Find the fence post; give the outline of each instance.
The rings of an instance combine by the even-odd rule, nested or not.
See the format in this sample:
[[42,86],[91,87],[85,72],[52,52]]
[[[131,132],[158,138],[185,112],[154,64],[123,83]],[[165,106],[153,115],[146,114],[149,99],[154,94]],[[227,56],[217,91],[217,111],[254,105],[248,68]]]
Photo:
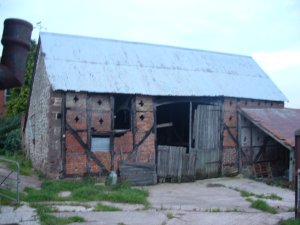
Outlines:
[[20,201],[19,191],[20,175],[19,177],[20,171],[20,166],[18,162],[13,160],[10,160],[3,158],[0,157],[0,161],[8,163],[15,164],[15,169],[10,169],[7,171],[0,173],[0,186],[4,188],[4,189],[13,190],[12,193],[15,193],[15,198],[12,196],[0,192],[0,196],[16,202],[18,205]]
[[295,133],[295,150],[294,148],[295,154],[295,175],[295,213],[295,218],[300,218],[300,183],[299,185],[300,179],[299,180],[300,172],[300,130],[297,130]]

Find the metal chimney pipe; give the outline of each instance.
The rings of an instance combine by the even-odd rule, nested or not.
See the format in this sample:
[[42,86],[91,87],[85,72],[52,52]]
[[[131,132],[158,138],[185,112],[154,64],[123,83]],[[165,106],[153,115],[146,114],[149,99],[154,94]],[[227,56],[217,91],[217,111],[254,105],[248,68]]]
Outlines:
[[3,34],[1,42],[3,46],[3,50],[1,59],[0,70],[0,90],[3,89],[20,86],[24,83],[24,75],[26,63],[27,55],[31,45],[31,35],[33,28],[32,24],[24,20],[16,19],[9,18],[4,21],[4,27]]

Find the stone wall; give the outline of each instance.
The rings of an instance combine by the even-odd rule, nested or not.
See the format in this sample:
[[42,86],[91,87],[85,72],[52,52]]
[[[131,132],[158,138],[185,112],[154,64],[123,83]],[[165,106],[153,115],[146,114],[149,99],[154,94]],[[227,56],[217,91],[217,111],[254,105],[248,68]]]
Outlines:
[[46,74],[44,60],[44,55],[43,57],[40,50],[38,59],[34,81],[31,94],[25,131],[25,150],[27,154],[30,158],[34,167],[46,174],[50,173],[49,160],[48,155],[50,151],[50,138],[49,134],[50,128],[49,118],[50,116],[50,112],[51,90],[49,81]]

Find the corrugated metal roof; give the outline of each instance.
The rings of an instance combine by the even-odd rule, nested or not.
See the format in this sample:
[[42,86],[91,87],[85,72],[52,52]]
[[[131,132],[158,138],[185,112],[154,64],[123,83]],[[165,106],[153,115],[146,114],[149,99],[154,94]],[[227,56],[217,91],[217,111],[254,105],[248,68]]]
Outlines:
[[287,99],[251,57],[197,50],[157,45],[128,42],[48,33],[40,33],[41,50],[45,53],[45,63],[50,82],[54,90],[66,90],[105,93],[139,94],[157,96],[223,96],[270,100],[283,101]]
[[267,133],[272,135],[276,140],[287,146],[291,148],[295,146],[295,133],[300,127],[300,109],[291,109],[283,108],[277,109],[273,108],[263,109],[250,109],[242,108],[241,111],[243,115],[244,115],[251,121],[261,129]]

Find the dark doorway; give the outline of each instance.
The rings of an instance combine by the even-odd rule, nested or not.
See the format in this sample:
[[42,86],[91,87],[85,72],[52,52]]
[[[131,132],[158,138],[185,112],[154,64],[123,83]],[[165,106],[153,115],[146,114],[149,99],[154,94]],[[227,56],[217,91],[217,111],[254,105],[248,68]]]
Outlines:
[[157,145],[179,146],[186,147],[188,150],[189,144],[189,103],[171,103],[173,104],[168,104],[157,107]]

